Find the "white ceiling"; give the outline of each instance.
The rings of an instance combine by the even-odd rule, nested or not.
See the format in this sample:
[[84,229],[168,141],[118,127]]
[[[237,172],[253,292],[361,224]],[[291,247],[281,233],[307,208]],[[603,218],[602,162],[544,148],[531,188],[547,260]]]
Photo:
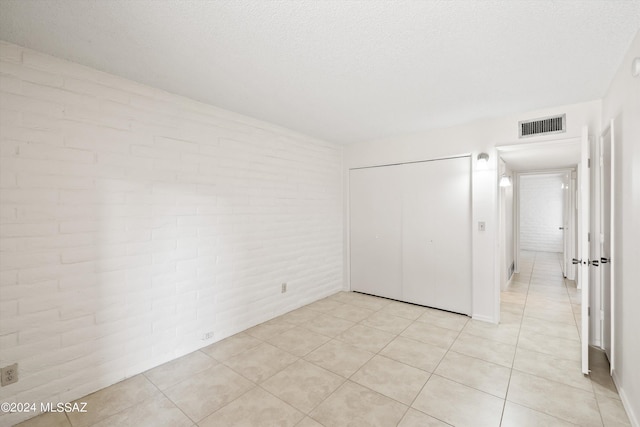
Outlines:
[[464,123],[477,119],[602,98],[640,23],[640,0],[538,1],[401,1],[292,0],[288,1],[104,0],[0,0],[0,38],[5,40],[283,126],[333,142],[350,143]]
[[555,140],[548,143],[521,144],[509,146],[498,147],[499,154],[511,170],[523,172],[528,171],[537,171],[551,169],[575,168],[580,161],[581,148],[580,139],[567,139],[565,140]]

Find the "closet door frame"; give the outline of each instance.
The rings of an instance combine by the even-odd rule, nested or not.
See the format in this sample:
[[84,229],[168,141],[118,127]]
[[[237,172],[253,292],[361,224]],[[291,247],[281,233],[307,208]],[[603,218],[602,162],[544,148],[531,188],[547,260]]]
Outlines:
[[[348,206],[347,219],[347,277],[351,290],[364,292],[406,301],[435,307],[471,315],[472,309],[472,294],[473,290],[472,269],[472,232],[471,228],[472,212],[472,164],[470,154],[412,162],[392,164],[350,169],[347,202]],[[352,209],[363,209],[359,206],[355,207],[351,206],[358,194],[354,194],[354,185],[361,185],[353,180],[364,178],[354,175],[354,171],[365,169],[376,169],[380,172],[393,170],[401,172],[393,174],[395,180],[394,184],[401,190],[403,197],[407,197],[404,193],[411,190],[420,198],[420,183],[414,189],[409,188],[414,184],[413,180],[431,176],[434,182],[425,184],[424,189],[426,193],[422,202],[414,203],[413,209],[421,209],[421,213],[417,216],[418,221],[421,214],[429,214],[428,207],[423,204],[432,203],[434,199],[429,197],[429,190],[435,193],[449,190],[428,186],[442,184],[442,181],[438,181],[439,174],[446,175],[447,169],[437,169],[441,164],[434,164],[436,176],[432,176],[434,172],[429,172],[430,168],[421,170],[417,165],[447,160],[458,160],[463,161],[451,166],[458,169],[450,179],[455,180],[457,174],[460,178],[453,187],[448,187],[453,190],[451,194],[456,204],[450,210],[461,210],[457,214],[458,218],[457,228],[460,228],[458,240],[462,246],[462,252],[459,257],[452,253],[447,257],[443,258],[438,254],[428,255],[429,251],[424,252],[414,259],[414,263],[422,257],[428,256],[434,263],[438,262],[445,265],[427,266],[414,268],[412,283],[414,290],[405,289],[405,274],[404,255],[400,259],[401,265],[398,279],[398,272],[394,275],[386,275],[385,277],[394,277],[399,284],[398,289],[394,292],[376,292],[377,289],[367,291],[360,286],[354,284],[354,279],[358,280],[362,278],[361,274],[362,266],[355,266],[355,274],[360,277],[354,278],[353,259],[354,249],[353,244],[362,246],[362,241],[351,241],[355,231],[359,229],[361,224],[352,224],[354,215]],[[448,277],[446,272],[456,268],[462,270],[463,274],[457,274],[458,281],[463,280],[464,288],[453,289],[453,292],[464,292],[464,299],[459,302],[445,295],[441,298],[437,297],[430,299],[429,295],[424,298],[420,298],[419,279],[416,275],[425,274],[430,267],[433,271],[432,280],[437,281],[433,287],[439,293],[446,289]],[[402,239],[409,237],[410,242],[402,242],[401,252],[408,243],[411,251],[422,250],[423,241],[429,240],[428,236],[413,236],[403,231],[401,226]],[[431,233],[438,236],[440,243],[444,247],[449,246],[450,252],[454,252],[451,248],[451,242],[447,242],[446,232],[441,231],[448,227],[445,223],[442,229],[434,233],[434,226],[431,226]],[[445,210],[439,209],[440,218],[435,218],[431,220],[439,221],[446,220]],[[456,193],[456,186],[462,189],[460,197]],[[447,192],[440,194],[436,197],[446,198]],[[401,211],[401,223],[407,219]],[[416,222],[416,218],[411,218],[412,222]],[[372,246],[372,242],[368,242],[368,246]],[[451,288],[456,285],[452,281]],[[452,204],[451,199],[447,203]],[[389,169],[378,169],[389,167]],[[370,192],[375,191],[369,188]],[[366,222],[370,218],[365,218]]]

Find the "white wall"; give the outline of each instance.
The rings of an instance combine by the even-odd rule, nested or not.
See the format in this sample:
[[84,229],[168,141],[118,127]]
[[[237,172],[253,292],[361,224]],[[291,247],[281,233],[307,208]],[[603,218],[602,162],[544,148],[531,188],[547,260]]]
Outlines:
[[[350,168],[432,159],[470,153],[474,162],[472,174],[472,259],[473,295],[472,314],[474,318],[497,322],[499,318],[499,282],[498,278],[499,262],[496,258],[499,248],[496,229],[498,218],[496,145],[503,145],[556,140],[560,137],[556,134],[544,137],[533,137],[519,142],[517,124],[519,120],[538,118],[561,113],[567,113],[567,131],[561,138],[578,138],[581,134],[581,126],[588,125],[592,133],[600,134],[601,100],[546,109],[504,117],[482,120],[459,126],[385,139],[365,142],[345,147],[345,157],[344,166],[346,170]],[[475,158],[480,151],[490,153],[489,170],[479,170],[475,169]],[[347,249],[345,253],[345,282],[348,282],[348,239],[346,239]],[[486,232],[480,232],[477,228],[477,221],[486,221]],[[348,182],[345,182],[345,192],[348,192]],[[348,219],[348,208],[346,214]]]
[[509,167],[502,159],[499,159],[499,176],[505,175],[512,178],[512,186],[500,187],[500,210],[499,215],[501,216],[499,222],[502,226],[498,240],[498,245],[502,245],[500,253],[502,258],[500,270],[500,284],[501,290],[505,290],[513,273],[511,266],[515,267],[514,222],[514,186],[516,182],[513,171]]
[[[3,42],[0,46],[0,139],[0,245],[0,366],[19,362],[20,382],[0,389],[0,401],[39,402],[70,401],[343,288],[343,239],[342,148],[277,127]],[[203,333],[214,331],[214,340],[202,341]],[[11,416],[0,418],[0,424],[18,421]],[[288,282],[288,293],[280,294],[281,282]]]
[[[505,248],[506,266],[509,270],[515,261],[514,232],[514,185],[504,188],[505,204],[504,203],[505,223]],[[512,177],[512,184],[513,182],[513,172],[506,165],[506,173]],[[506,279],[510,279],[510,275],[508,275]]]
[[563,232],[558,228],[563,226],[564,191],[561,187],[564,181],[562,175],[556,174],[538,174],[534,175],[522,175],[519,182],[520,188],[520,240],[521,250],[549,252],[563,252]]
[[603,100],[602,120],[603,124],[608,123],[612,118],[616,120],[615,135],[616,190],[614,196],[616,230],[615,235],[615,257],[613,261],[616,280],[615,310],[614,315],[616,349],[614,377],[624,404],[633,425],[640,426],[640,376],[639,372],[640,350],[640,339],[638,339],[638,326],[640,326],[640,285],[640,198],[640,77],[632,78],[631,69],[633,58],[640,57],[640,33],[638,31]]

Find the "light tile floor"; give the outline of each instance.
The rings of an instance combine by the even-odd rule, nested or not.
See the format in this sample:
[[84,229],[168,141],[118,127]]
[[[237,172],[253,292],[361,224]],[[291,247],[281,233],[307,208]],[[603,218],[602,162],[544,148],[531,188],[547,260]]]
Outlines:
[[500,326],[479,322],[460,315],[356,293],[341,292],[83,398],[93,410],[86,414],[46,414],[23,423],[19,426],[171,426],[296,426],[300,427],[381,426],[572,426],[630,425],[608,372],[606,359],[597,350],[592,353],[592,376],[584,377],[580,372],[579,320],[580,294],[574,283],[562,279],[558,254],[524,253],[522,259],[522,269],[502,297]]

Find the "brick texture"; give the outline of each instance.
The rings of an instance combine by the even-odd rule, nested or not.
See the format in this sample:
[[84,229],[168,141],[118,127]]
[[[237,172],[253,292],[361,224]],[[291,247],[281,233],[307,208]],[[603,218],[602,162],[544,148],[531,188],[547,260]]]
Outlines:
[[561,175],[543,174],[541,175],[523,175],[520,179],[520,244],[522,250],[550,252],[563,252],[563,233],[559,228],[563,223],[563,190],[561,186],[563,182]]
[[[0,311],[0,366],[19,362],[20,382],[0,389],[0,401],[68,401],[141,372],[343,288],[342,147],[75,64],[2,42],[0,52],[0,149]],[[30,414],[0,416],[0,425],[16,422]],[[213,330],[215,338],[204,342],[203,335]],[[288,282],[288,293],[281,294],[281,282]]]

